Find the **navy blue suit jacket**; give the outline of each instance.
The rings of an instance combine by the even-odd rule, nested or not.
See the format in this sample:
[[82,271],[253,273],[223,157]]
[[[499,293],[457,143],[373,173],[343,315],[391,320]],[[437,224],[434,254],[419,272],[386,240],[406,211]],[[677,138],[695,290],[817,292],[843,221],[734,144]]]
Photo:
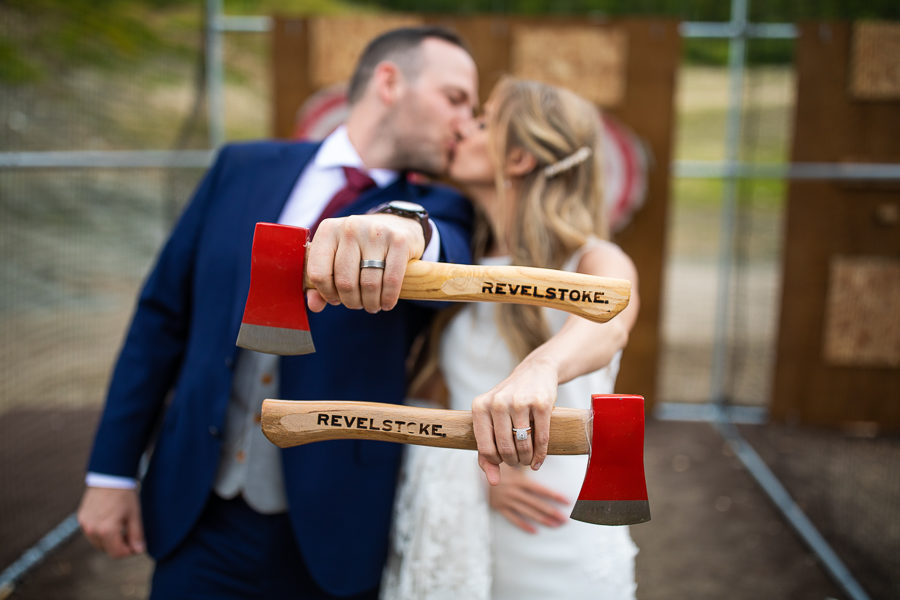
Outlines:
[[[133,477],[156,429],[158,433],[141,490],[145,534],[150,554],[159,559],[174,549],[195,524],[212,489],[220,456],[221,438],[238,350],[235,344],[249,283],[250,251],[255,223],[276,221],[303,168],[319,149],[316,143],[258,142],[225,147],[199,186],[164,247],[139,296],[135,314],[115,368],[88,467],[90,471]],[[402,445],[377,442],[329,441],[283,450],[286,489],[295,536],[312,575],[329,592],[344,595],[371,589],[379,582],[386,549],[395,484]],[[309,317],[317,353],[281,359],[281,397],[287,399],[334,399],[402,403],[405,390],[404,361],[412,338],[429,320],[433,308],[402,300],[395,310],[374,315],[333,306]],[[425,205],[440,231],[442,261],[469,262],[468,236],[472,212],[467,202],[450,188],[415,186],[402,178],[387,188],[370,190],[342,214],[361,213],[389,199],[404,199]]]

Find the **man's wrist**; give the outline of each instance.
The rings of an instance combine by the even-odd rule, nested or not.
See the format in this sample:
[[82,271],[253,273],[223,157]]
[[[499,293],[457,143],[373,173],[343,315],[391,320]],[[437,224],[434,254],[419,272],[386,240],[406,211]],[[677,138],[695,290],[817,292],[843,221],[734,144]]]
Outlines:
[[89,487],[93,487],[119,489],[136,489],[138,485],[137,480],[133,478],[103,474],[102,473],[88,472],[85,478],[85,484]]
[[419,223],[422,229],[424,241],[423,247],[427,249],[432,238],[434,228],[430,220],[427,210],[419,204],[399,200],[395,200],[378,206],[370,212],[374,214],[390,214],[415,220]]

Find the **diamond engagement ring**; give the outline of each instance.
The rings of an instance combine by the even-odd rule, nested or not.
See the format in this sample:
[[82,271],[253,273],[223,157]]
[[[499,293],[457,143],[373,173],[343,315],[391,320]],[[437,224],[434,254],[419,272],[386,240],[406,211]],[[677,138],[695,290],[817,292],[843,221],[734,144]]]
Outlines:
[[512,427],[515,436],[517,441],[522,441],[527,440],[529,435],[528,433],[531,429],[530,425],[529,427],[519,428]]
[[386,264],[384,260],[365,259],[360,261],[360,268],[371,268],[384,269]]

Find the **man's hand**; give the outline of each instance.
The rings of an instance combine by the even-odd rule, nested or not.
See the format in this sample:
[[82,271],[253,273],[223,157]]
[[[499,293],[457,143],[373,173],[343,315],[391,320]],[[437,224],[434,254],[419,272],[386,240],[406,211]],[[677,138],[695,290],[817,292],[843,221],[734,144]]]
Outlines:
[[132,489],[88,487],[83,496],[78,512],[78,521],[86,536],[92,545],[114,558],[120,558],[145,552],[145,544],[137,491]]
[[[307,251],[307,274],[315,289],[307,290],[307,306],[314,312],[320,312],[328,304],[336,305],[341,304],[352,309],[362,308],[371,313],[392,309],[397,303],[408,261],[421,257],[424,251],[424,237],[421,226],[412,219],[386,214],[374,214],[322,220]],[[385,260],[385,268],[360,268],[360,262],[364,260]]]

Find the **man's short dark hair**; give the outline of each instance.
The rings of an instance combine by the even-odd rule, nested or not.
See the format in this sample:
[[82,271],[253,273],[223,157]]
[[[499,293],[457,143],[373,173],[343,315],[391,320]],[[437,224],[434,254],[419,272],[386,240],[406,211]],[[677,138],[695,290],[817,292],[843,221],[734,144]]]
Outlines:
[[422,42],[430,38],[442,40],[457,46],[471,55],[467,44],[457,33],[444,27],[437,26],[400,27],[386,32],[373,39],[362,52],[350,81],[348,92],[348,103],[353,104],[361,97],[378,64],[385,60],[390,60],[398,64],[406,77],[413,79],[418,75],[422,63],[420,49]]

